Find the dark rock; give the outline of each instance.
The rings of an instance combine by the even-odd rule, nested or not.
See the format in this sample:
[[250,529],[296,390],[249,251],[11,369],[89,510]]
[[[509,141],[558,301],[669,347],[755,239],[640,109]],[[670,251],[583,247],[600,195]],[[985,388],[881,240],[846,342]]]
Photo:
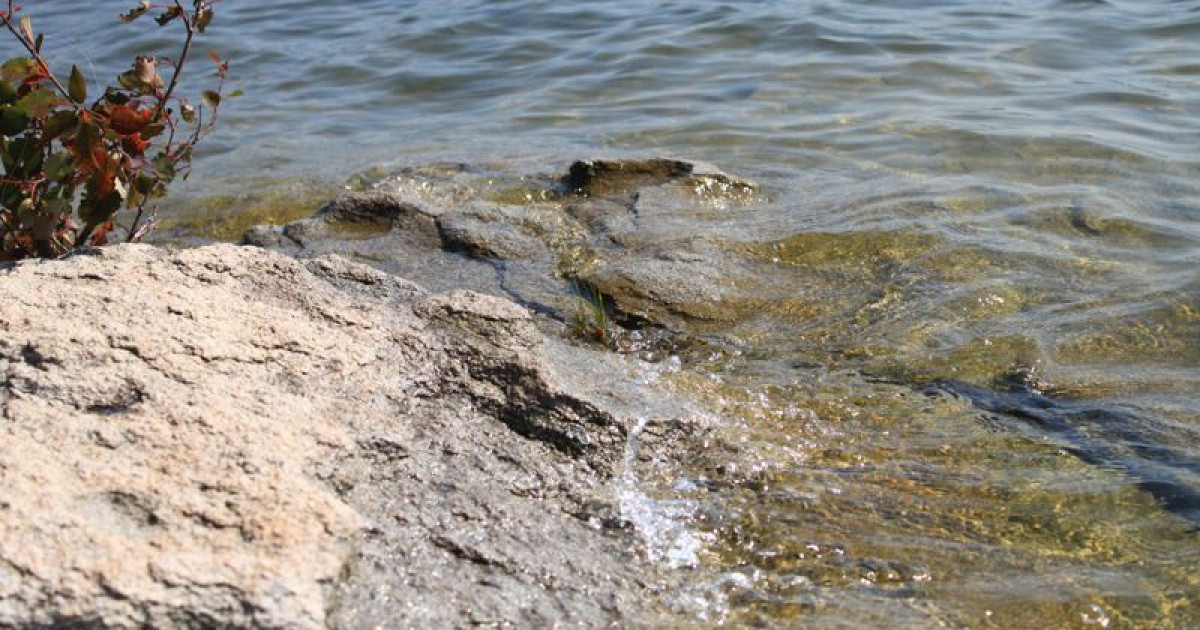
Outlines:
[[648,159],[599,159],[578,161],[573,164],[563,181],[568,190],[596,197],[610,197],[668,183],[681,181],[701,185],[728,185],[751,191],[756,187],[751,182],[733,177],[708,164],[672,159],[652,158]]

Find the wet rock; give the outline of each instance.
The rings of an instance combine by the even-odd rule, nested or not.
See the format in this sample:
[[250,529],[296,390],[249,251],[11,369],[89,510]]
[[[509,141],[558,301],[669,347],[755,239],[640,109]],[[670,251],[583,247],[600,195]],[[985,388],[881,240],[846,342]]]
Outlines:
[[611,513],[626,440],[641,417],[652,421],[640,445],[646,458],[661,461],[697,428],[701,415],[630,386],[624,362],[540,337],[525,309],[505,300],[466,291],[434,296],[411,283],[336,256],[300,261],[254,248],[215,246],[173,253],[146,246],[123,245],[57,262],[28,262],[0,269],[0,319],[0,488],[0,626],[319,628],[609,625],[629,623],[653,608],[637,540],[627,531],[594,527],[592,515]]
[[282,226],[257,226],[247,231],[242,240],[243,244],[250,244],[263,247],[306,246],[319,239],[363,239],[383,235],[395,230],[431,239],[438,231],[434,218],[422,212],[419,207],[387,193],[366,192],[341,194],[326,204],[312,217],[292,222]]
[[444,217],[439,223],[439,230],[444,247],[454,250],[461,250],[473,257],[480,258],[513,260],[533,257],[545,251],[547,247],[536,238],[524,232],[518,227],[508,223],[488,221],[476,215],[460,213],[455,213]]
[[568,188],[575,192],[601,197],[606,197],[618,193],[636,190],[641,187],[658,185],[687,176],[693,171],[693,165],[686,161],[667,159],[646,159],[612,160],[599,159],[578,161],[572,164],[564,181]]
[[594,199],[584,198],[566,205],[564,210],[583,224],[590,233],[597,234],[621,234],[636,231],[634,208],[629,202],[624,203],[606,199]]
[[[602,159],[574,162],[566,175],[528,175],[457,165],[407,169],[375,183],[372,192],[341,197],[312,219],[247,233],[246,242],[306,257],[335,251],[442,290],[457,287],[503,296],[566,322],[578,306],[566,280],[584,280],[599,288],[618,311],[619,319],[681,330],[688,321],[733,322],[755,315],[761,297],[750,297],[760,286],[761,271],[754,262],[711,244],[713,240],[689,235],[698,221],[723,220],[730,208],[743,206],[756,192],[755,184],[702,163],[662,158],[642,159]],[[339,232],[328,226],[348,224],[387,227],[384,232]]]
[[1160,444],[1148,433],[1146,420],[1127,410],[1088,402],[1060,401],[1044,394],[1038,387],[1046,385],[1034,369],[1023,369],[1007,375],[995,390],[956,379],[936,379],[924,387],[925,394],[932,397],[947,394],[968,400],[977,408],[992,415],[990,419],[1004,427],[1028,433],[1032,432],[1048,442],[1060,445],[1061,451],[1088,463],[1105,469],[1121,471],[1139,487],[1158,500],[1162,507],[1188,521],[1193,530],[1200,530],[1200,493],[1191,482],[1200,471],[1200,465],[1176,448]]
[[478,202],[465,209],[446,212],[438,216],[437,223],[443,247],[450,250],[460,250],[474,257],[509,260],[518,260],[550,255],[556,243],[579,237],[580,229],[571,216],[564,213],[556,206],[508,206]]
[[240,243],[244,245],[251,245],[259,247],[276,249],[291,246],[297,245],[284,236],[282,226],[265,224],[253,226],[243,233]]
[[572,164],[563,183],[572,191],[597,197],[610,197],[672,182],[684,182],[694,186],[707,187],[735,187],[746,190],[752,190],[756,187],[751,182],[726,174],[715,167],[705,163],[663,158],[645,159],[598,159],[578,161]]
[[765,288],[754,268],[729,255],[726,251],[701,238],[664,244],[641,250],[637,258],[620,257],[594,264],[580,274],[582,279],[594,286],[606,296],[615,309],[625,317],[651,322],[676,330],[711,322],[735,322],[751,316],[756,312]]

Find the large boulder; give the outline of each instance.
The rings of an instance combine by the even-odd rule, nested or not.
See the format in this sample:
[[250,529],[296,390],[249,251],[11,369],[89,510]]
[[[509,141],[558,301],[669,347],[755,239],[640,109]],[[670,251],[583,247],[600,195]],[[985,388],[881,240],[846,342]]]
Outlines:
[[[28,262],[0,268],[0,489],[0,627],[177,627],[310,628],[612,625],[639,618],[653,608],[637,540],[619,511],[614,484],[630,466],[667,460],[668,446],[691,432],[699,415],[630,386],[627,364],[542,337],[526,310],[508,301],[465,291],[434,295],[407,281],[330,255],[304,262],[255,248],[214,246],[174,253],[147,246],[123,245],[57,262]],[[636,458],[627,451],[631,436],[648,419]]]

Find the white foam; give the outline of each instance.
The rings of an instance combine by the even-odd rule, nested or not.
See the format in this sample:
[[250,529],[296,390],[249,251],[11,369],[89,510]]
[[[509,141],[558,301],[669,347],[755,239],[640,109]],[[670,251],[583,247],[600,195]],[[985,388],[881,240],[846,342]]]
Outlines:
[[621,516],[633,525],[646,544],[646,554],[651,562],[661,563],[670,568],[692,567],[697,565],[702,544],[699,537],[686,526],[698,508],[695,501],[676,499],[661,500],[650,497],[638,487],[638,481],[633,464],[637,455],[639,436],[649,421],[649,417],[640,417],[637,424],[628,436],[624,455],[623,468],[618,488],[618,502]]

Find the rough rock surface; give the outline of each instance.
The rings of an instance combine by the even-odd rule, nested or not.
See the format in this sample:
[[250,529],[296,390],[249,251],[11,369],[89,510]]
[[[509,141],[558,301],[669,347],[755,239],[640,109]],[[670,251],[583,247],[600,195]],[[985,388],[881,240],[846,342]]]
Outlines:
[[31,262],[0,267],[0,533],[0,627],[551,627],[624,625],[651,612],[646,563],[637,562],[640,544],[620,512],[613,485],[622,478],[628,437],[647,418],[634,467],[660,466],[668,447],[695,429],[699,415],[630,387],[606,387],[629,369],[620,361],[542,338],[526,310],[508,301],[465,291],[430,296],[417,285],[337,257],[297,260],[255,248],[216,246],[173,253],[147,246],[119,246],[57,262]]

